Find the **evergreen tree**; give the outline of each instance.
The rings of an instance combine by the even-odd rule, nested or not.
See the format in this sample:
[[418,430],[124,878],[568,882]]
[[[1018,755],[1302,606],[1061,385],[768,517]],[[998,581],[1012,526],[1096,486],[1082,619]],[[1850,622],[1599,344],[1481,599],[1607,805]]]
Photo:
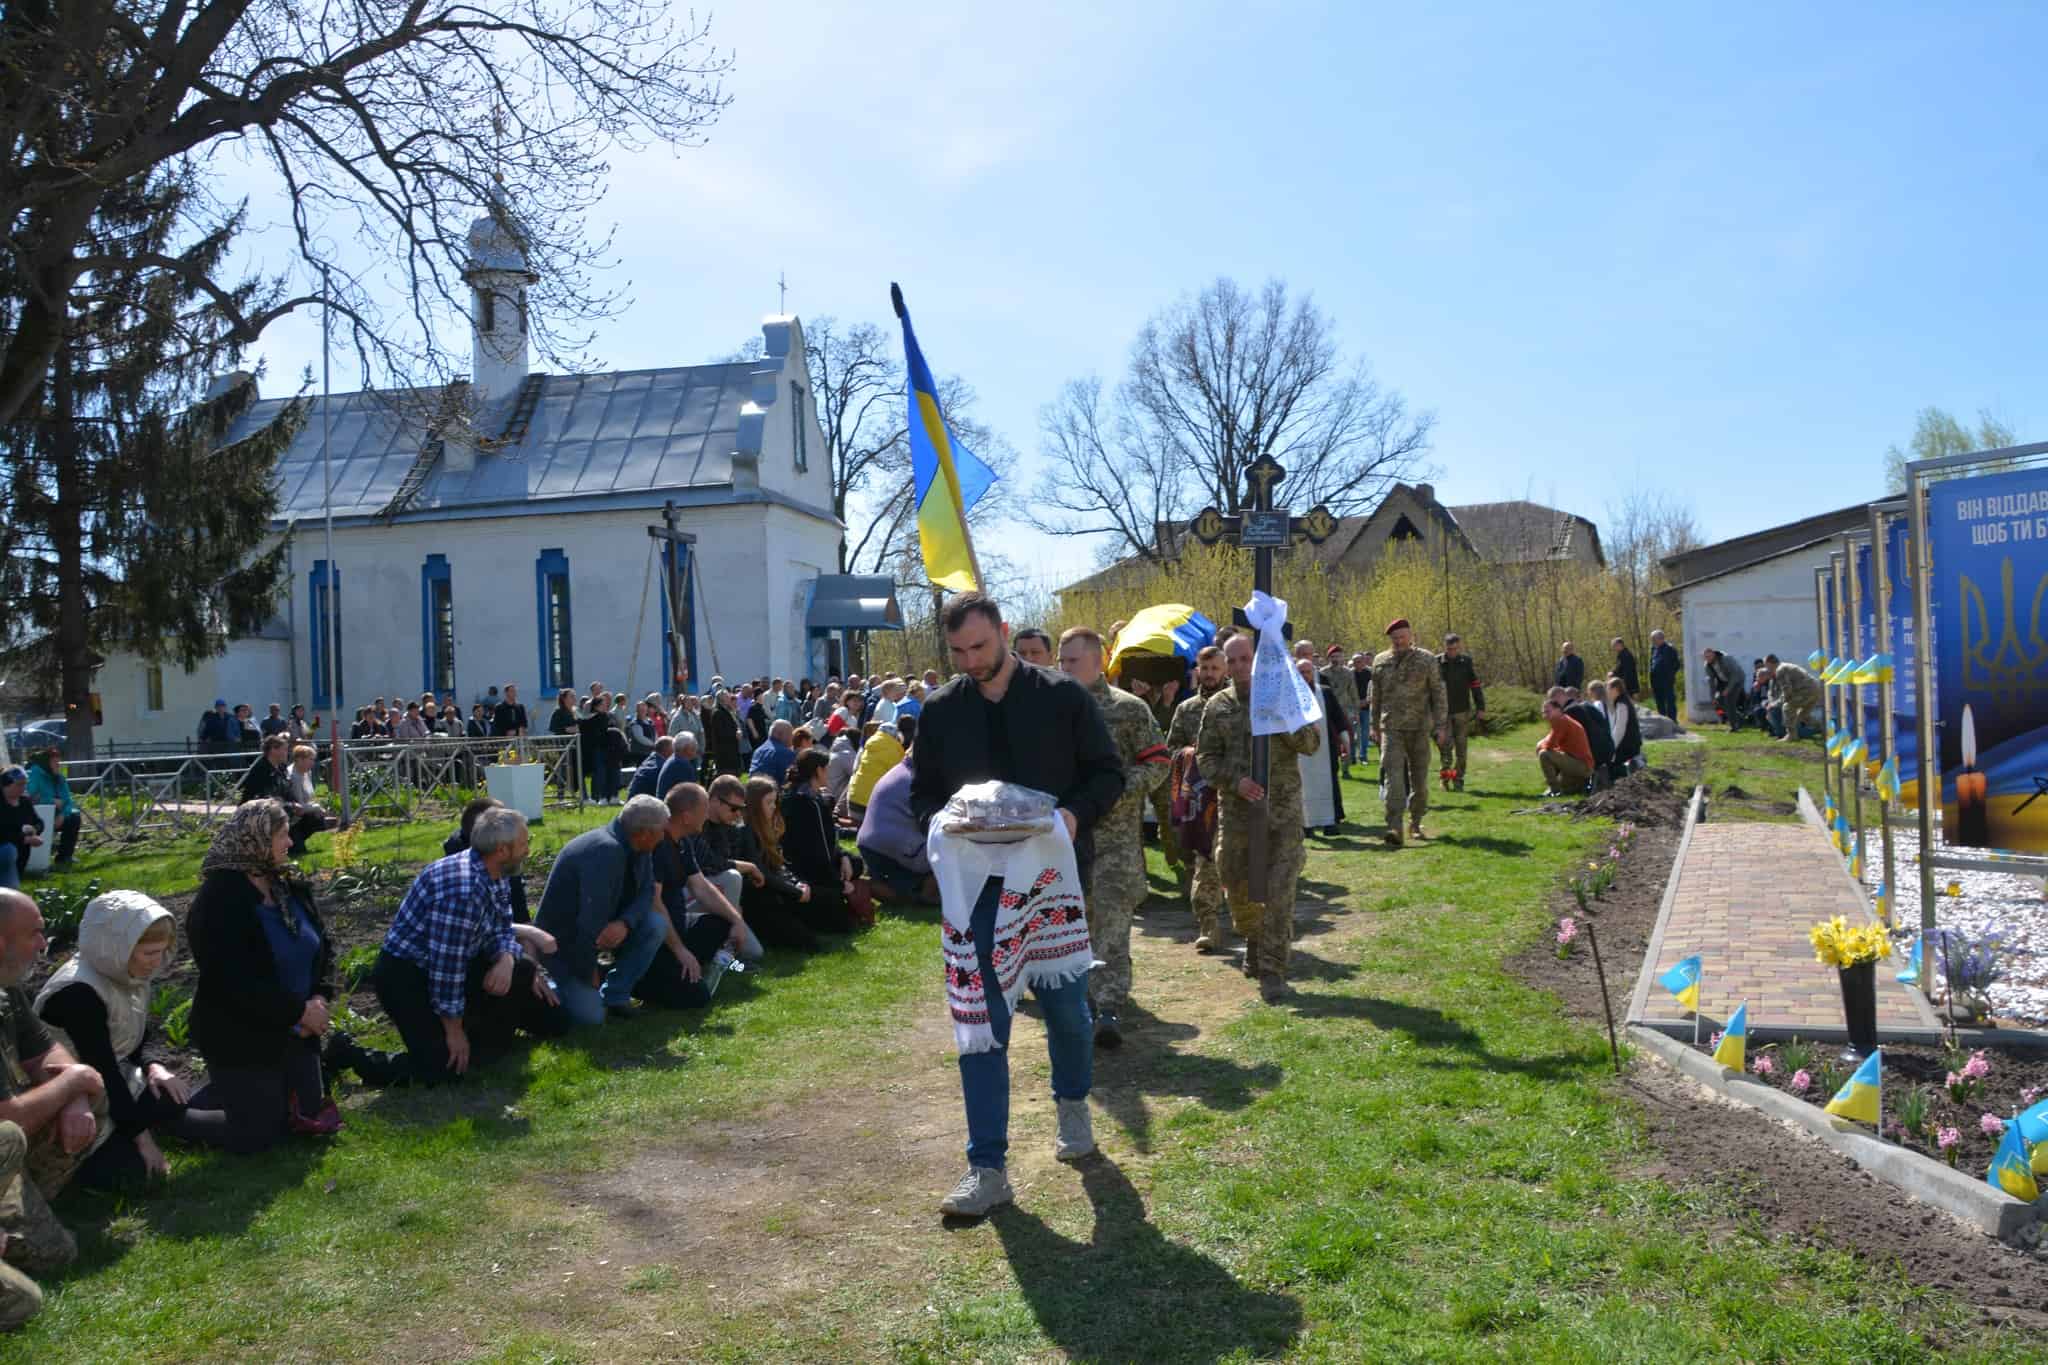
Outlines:
[[[178,241],[195,189],[189,168],[165,168],[108,196],[93,224],[90,253],[108,265],[79,279],[64,302],[64,335],[31,415],[0,434],[0,642],[59,696],[69,719],[67,750],[73,758],[92,755],[92,674],[107,652],[122,649],[189,668],[268,620],[285,574],[284,544],[270,529],[278,508],[275,463],[306,419],[303,399],[287,404],[274,420],[223,444],[257,394],[252,377],[208,389],[208,375],[233,367],[241,353],[229,312],[250,308],[275,286],[257,279],[240,284],[226,299],[192,281],[215,277],[241,221],[236,212],[194,243]],[[200,265],[201,274],[144,271],[132,262],[176,254]]]

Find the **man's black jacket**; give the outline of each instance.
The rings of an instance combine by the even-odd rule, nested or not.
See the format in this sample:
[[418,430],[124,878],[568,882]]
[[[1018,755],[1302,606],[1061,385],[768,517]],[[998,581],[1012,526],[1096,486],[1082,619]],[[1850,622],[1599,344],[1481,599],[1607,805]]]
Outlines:
[[960,787],[988,780],[1010,781],[1050,794],[1077,818],[1076,856],[1084,877],[1093,860],[1092,826],[1112,808],[1124,791],[1123,764],[1099,706],[1089,692],[1071,677],[1020,662],[1000,703],[988,703],[970,677],[957,676],[926,699],[919,721],[909,807],[920,825],[926,825]]

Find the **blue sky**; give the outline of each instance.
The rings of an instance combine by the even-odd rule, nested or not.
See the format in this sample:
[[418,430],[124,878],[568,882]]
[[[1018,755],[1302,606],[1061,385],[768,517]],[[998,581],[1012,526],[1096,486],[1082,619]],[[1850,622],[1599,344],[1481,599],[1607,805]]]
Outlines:
[[[1070,376],[1120,373],[1131,339],[1149,314],[1221,274],[1309,290],[1383,382],[1437,413],[1438,494],[1453,503],[1529,495],[1596,518],[1633,485],[1669,486],[1717,539],[1879,494],[1885,445],[1906,440],[1920,406],[1993,411],[2024,440],[2047,439],[2048,132],[2037,94],[2048,7],[1844,6],[1465,6],[1436,15],[1409,6],[1080,5],[863,7],[788,2],[716,11],[712,32],[736,57],[731,106],[703,148],[621,157],[595,226],[617,226],[618,283],[635,302],[600,334],[593,357],[607,368],[695,363],[732,349],[775,307],[777,272],[788,272],[792,312],[888,322],[887,282],[902,280],[933,368],[970,379],[990,422],[1036,465],[1038,411]],[[1094,548],[1006,526],[992,544],[1048,585],[1085,573]],[[317,320],[291,321],[264,339],[274,388],[317,357]]]

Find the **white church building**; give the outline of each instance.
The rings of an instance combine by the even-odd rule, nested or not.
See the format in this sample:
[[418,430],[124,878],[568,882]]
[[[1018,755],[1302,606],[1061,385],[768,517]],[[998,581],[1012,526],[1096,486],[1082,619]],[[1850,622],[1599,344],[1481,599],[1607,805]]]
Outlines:
[[[280,461],[280,533],[288,533],[289,583],[270,626],[189,672],[117,653],[98,672],[103,740],[167,742],[189,737],[214,697],[250,704],[260,719],[271,700],[345,718],[372,700],[453,692],[463,706],[513,682],[541,728],[557,688],[598,681],[634,697],[756,676],[823,677],[837,670],[849,630],[901,628],[889,582],[836,574],[842,526],[831,509],[830,471],[806,368],[801,323],[790,315],[765,319],[761,360],[612,373],[555,375],[530,372],[525,293],[534,280],[514,238],[488,215],[469,231],[474,377],[439,390],[316,396],[306,423]],[[670,646],[668,543],[649,536],[673,504],[673,528],[695,540],[676,549],[678,649]],[[289,399],[253,402],[230,439],[274,418]],[[336,698],[326,686],[329,611],[338,637]],[[328,468],[332,469],[333,563],[324,550]]]

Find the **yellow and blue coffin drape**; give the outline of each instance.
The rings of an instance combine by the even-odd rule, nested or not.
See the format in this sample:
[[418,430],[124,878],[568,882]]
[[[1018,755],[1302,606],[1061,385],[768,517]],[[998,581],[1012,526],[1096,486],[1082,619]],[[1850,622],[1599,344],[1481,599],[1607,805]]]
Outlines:
[[1187,604],[1169,603],[1144,608],[1133,615],[1112,643],[1107,672],[1117,679],[1139,678],[1149,683],[1183,678],[1195,655],[1214,640],[1218,629],[1213,621]]
[[966,516],[998,479],[994,472],[953,437],[940,406],[936,386],[917,341],[899,289],[892,284],[892,300],[902,324],[907,374],[907,425],[914,480],[914,501],[921,548],[930,582],[955,592],[976,589],[977,584]]

